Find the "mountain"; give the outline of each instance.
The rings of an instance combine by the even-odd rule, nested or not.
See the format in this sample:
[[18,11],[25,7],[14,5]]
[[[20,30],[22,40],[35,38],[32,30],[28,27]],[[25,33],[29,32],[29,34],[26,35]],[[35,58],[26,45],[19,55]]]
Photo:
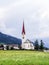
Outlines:
[[17,44],[21,44],[22,40],[21,42],[21,39],[16,38],[12,36],[5,34],[4,35],[1,31],[0,34],[0,43],[9,44],[14,44],[12,43]]
[[[18,38],[5,34],[1,32],[0,33],[0,43],[9,44],[14,44],[12,43],[17,44],[19,44],[19,46],[22,42],[22,40]],[[49,48],[49,37],[44,37],[46,38],[38,38],[39,44],[41,39],[42,41],[43,39],[44,45],[44,46]],[[32,39],[30,40],[34,42],[36,40],[37,39]]]

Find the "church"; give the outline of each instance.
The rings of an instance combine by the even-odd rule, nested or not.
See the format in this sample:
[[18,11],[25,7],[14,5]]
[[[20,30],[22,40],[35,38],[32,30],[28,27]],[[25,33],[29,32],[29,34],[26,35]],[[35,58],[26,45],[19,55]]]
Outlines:
[[[25,32],[25,26],[24,26],[24,22],[23,22],[23,26],[22,26],[22,41],[21,41],[21,44],[19,48],[19,44],[16,42],[16,43],[12,43],[10,44],[11,41],[9,43],[2,43],[3,44],[3,46],[2,45],[0,46],[0,51],[1,49],[4,49],[4,50],[11,50],[11,49],[15,49],[16,51],[17,49],[19,50],[21,46],[21,49],[26,49],[26,50],[34,50],[34,45],[33,42],[28,39],[26,39],[26,32]],[[0,33],[1,38],[3,36],[5,35],[5,37],[4,38],[8,39],[7,41],[10,40],[8,39],[8,36],[5,35],[5,34]],[[10,39],[12,39],[13,40],[13,38],[10,37]],[[18,41],[18,38],[17,41]],[[15,38],[14,38],[15,39]]]
[[22,46],[21,44],[22,49],[33,50],[34,50],[34,46],[33,42],[32,42],[28,39],[26,39],[26,35],[24,23],[23,21],[22,33]]

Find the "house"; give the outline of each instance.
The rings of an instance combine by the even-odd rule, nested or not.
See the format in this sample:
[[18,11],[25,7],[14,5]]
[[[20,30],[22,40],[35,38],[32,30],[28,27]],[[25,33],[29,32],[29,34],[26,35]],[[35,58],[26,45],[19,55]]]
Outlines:
[[5,45],[4,43],[3,47],[4,45],[4,50],[12,50],[15,49],[13,50],[19,49],[19,48],[18,44],[7,44]]
[[34,50],[34,46],[32,42],[28,39],[26,39],[26,34],[24,25],[24,21],[23,23],[22,32],[22,46],[21,44],[22,49],[30,49]]

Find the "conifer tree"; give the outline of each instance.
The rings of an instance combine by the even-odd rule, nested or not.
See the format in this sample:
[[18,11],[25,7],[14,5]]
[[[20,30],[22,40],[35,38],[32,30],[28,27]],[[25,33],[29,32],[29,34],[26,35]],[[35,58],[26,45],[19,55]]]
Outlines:
[[40,49],[42,52],[44,48],[44,44],[42,40],[40,42]]
[[35,50],[39,50],[39,46],[38,41],[37,39],[35,42]]

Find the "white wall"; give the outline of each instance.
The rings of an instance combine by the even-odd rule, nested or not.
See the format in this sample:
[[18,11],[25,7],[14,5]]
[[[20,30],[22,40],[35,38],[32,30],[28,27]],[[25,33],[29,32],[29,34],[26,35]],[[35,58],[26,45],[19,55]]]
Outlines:
[[[34,49],[34,47],[32,43],[23,43],[23,48],[26,49]],[[31,44],[32,44],[32,45],[31,46]]]

